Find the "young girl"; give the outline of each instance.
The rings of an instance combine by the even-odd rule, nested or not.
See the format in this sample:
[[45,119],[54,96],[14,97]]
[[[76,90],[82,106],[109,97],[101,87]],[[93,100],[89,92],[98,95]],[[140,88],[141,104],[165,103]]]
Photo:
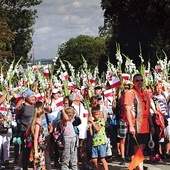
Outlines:
[[[108,165],[105,159],[106,155],[106,141],[105,126],[105,122],[104,118],[101,118],[100,107],[98,106],[91,108],[92,116],[89,116],[89,122],[92,124],[89,127],[90,133],[92,136],[92,160],[97,170],[100,170],[100,166],[99,165],[98,160],[99,158],[102,163],[104,170],[108,170]],[[92,117],[93,115],[93,119]]]
[[77,146],[76,142],[77,140],[77,136],[74,130],[73,126],[72,121],[75,116],[76,112],[74,108],[72,107],[66,107],[66,108],[62,110],[62,118],[60,122],[60,126],[63,133],[64,143],[63,141],[64,147],[64,149],[62,155],[62,161],[61,170],[65,170],[71,168],[69,169],[76,170],[77,170]]
[[45,150],[45,140],[44,129],[41,125],[41,122],[44,115],[44,107],[43,102],[39,101],[37,101],[35,105],[35,108],[33,120],[31,124],[31,131],[33,135],[33,141],[34,139],[33,146],[32,150],[33,154],[34,170],[46,170],[45,165],[44,148]]

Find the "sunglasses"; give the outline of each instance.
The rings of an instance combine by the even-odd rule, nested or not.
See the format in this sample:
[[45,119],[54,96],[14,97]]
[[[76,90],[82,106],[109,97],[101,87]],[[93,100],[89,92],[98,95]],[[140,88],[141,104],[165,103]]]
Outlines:
[[137,82],[143,82],[143,79],[136,79],[138,80],[134,80]]

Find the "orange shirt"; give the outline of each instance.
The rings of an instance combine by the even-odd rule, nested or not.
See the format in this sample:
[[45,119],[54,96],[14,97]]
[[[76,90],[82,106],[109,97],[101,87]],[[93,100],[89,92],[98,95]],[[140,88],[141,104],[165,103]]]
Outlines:
[[132,89],[125,92],[124,106],[131,106],[131,116],[133,124],[136,127],[137,133],[148,133],[149,131],[149,120],[148,120],[150,112],[150,101],[148,96],[145,90],[140,93],[135,90],[136,89]]

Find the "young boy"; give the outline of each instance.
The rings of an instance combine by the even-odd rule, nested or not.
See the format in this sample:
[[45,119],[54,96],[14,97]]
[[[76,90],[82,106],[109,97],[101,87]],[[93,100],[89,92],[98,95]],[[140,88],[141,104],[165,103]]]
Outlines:
[[92,136],[92,160],[97,170],[100,170],[100,167],[98,161],[98,157],[102,163],[104,170],[108,170],[108,165],[105,159],[106,155],[106,141],[105,126],[105,122],[104,118],[101,118],[100,107],[101,106],[96,106],[91,109],[92,115],[93,116],[89,116],[89,119],[88,119],[90,123],[89,127],[90,133]]

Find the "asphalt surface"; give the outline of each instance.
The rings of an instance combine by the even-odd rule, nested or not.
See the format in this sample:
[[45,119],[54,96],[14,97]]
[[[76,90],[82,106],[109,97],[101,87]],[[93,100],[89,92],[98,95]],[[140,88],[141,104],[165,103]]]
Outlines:
[[[146,159],[144,163],[144,166],[148,167],[148,170],[169,170],[170,168],[170,159],[168,160],[163,160],[163,162],[151,163],[150,164],[149,157],[147,156],[145,156]],[[125,165],[119,165],[120,161],[120,158],[117,158],[117,157],[113,155],[113,156],[107,159],[108,164],[109,166],[109,170],[128,170],[129,160],[128,162],[127,160]],[[11,146],[11,152],[9,168],[7,167],[3,167],[2,165],[1,169],[8,170],[13,169],[13,170],[18,166],[12,162],[14,162],[14,155],[13,146]],[[52,160],[51,162],[52,166],[52,170],[57,170],[61,168],[57,167],[59,168],[54,167],[54,161]],[[89,165],[92,169],[96,170],[95,169],[92,163],[90,162],[89,161]],[[29,170],[33,170],[33,168],[29,168]],[[81,164],[80,166],[80,170],[81,170]]]

